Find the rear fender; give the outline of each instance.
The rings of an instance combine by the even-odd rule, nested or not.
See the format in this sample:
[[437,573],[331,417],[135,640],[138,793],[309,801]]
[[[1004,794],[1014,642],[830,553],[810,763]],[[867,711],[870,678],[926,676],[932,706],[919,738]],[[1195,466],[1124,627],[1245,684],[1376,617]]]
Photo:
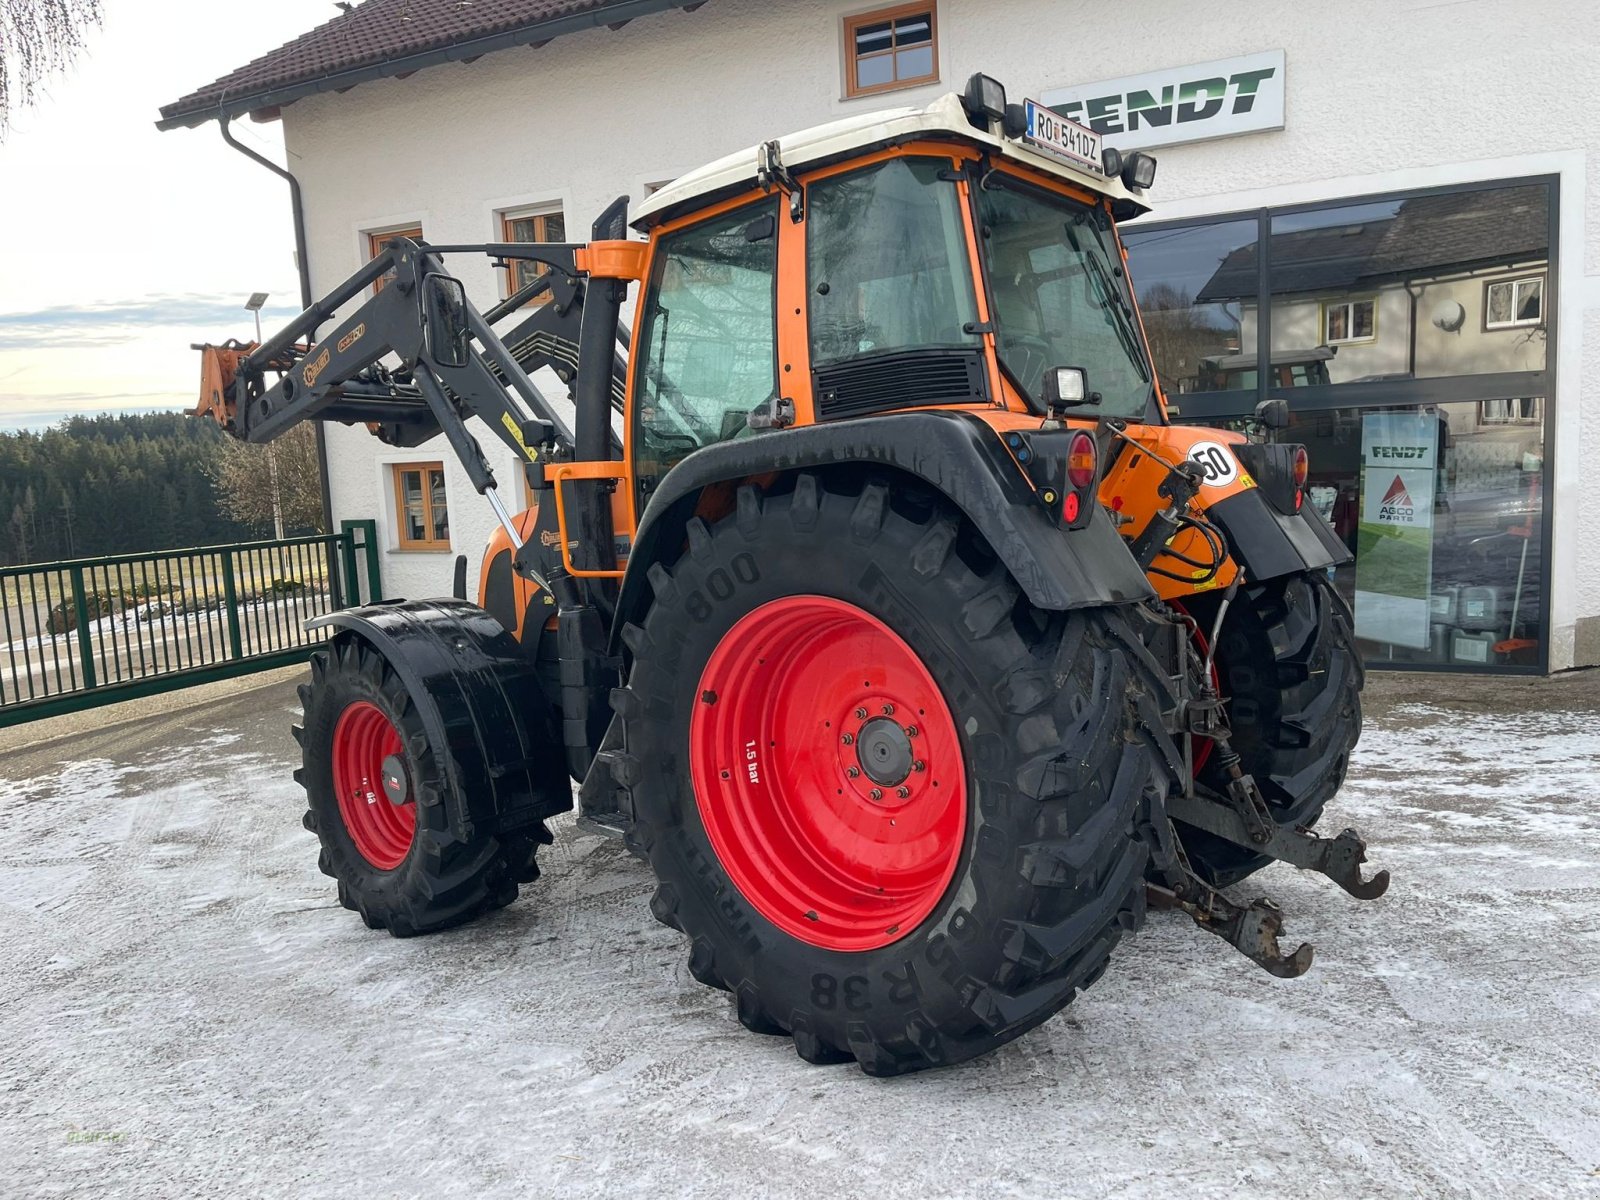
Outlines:
[[623,582],[612,632],[613,652],[623,624],[640,619],[652,594],[645,576],[651,564],[679,553],[686,527],[706,489],[756,478],[767,479],[815,467],[853,465],[917,479],[942,493],[974,524],[1035,606],[1055,611],[1152,599],[1154,592],[1106,516],[1097,510],[1084,528],[1069,531],[1056,526],[994,431],[969,415],[954,411],[924,411],[798,427],[708,446],[689,456],[668,472],[643,513]]
[[457,599],[383,602],[313,618],[306,628],[331,630],[333,639],[360,638],[373,646],[402,680],[450,784],[445,801],[452,831],[463,839],[473,833],[464,796],[491,796],[499,832],[520,828],[571,808],[571,792],[555,717],[536,679],[533,661],[497,620],[480,607]]

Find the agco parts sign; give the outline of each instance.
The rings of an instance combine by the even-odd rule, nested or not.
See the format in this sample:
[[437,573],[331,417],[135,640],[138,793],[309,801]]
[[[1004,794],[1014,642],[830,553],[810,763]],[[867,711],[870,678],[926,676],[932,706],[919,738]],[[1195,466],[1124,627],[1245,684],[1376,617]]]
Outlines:
[[1279,49],[1234,58],[1157,71],[1090,84],[1043,91],[1041,102],[1060,115],[1088,126],[1104,136],[1107,145],[1131,150],[1284,128],[1286,55]]

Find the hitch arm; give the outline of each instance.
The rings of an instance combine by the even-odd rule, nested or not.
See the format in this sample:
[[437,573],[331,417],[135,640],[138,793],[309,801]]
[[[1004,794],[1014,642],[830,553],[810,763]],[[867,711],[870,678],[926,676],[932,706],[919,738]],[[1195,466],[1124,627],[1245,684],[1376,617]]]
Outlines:
[[1269,821],[1265,830],[1257,830],[1254,837],[1238,810],[1199,791],[1195,796],[1173,795],[1168,800],[1168,811],[1171,817],[1234,843],[1303,869],[1323,874],[1357,899],[1374,899],[1384,894],[1390,884],[1390,873],[1383,869],[1367,880],[1362,877],[1361,864],[1366,861],[1366,845],[1355,829],[1345,829],[1335,838],[1325,838],[1305,829],[1291,828]]
[[1304,974],[1312,965],[1314,949],[1304,942],[1290,955],[1283,954],[1278,942],[1282,927],[1282,911],[1268,899],[1259,898],[1242,908],[1211,888],[1193,881],[1201,891],[1197,899],[1190,899],[1171,889],[1150,883],[1146,884],[1147,903],[1151,908],[1184,911],[1203,929],[1220,937],[1271,974],[1280,978],[1295,978]]

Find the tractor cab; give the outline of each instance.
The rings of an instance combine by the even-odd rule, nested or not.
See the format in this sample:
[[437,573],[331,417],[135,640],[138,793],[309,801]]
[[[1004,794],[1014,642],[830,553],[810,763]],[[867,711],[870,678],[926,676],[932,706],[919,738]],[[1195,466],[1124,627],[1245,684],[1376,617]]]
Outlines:
[[[1160,404],[1115,229],[1115,218],[1145,211],[1140,194],[1154,176],[1153,158],[1101,150],[1097,135],[1034,104],[1011,105],[996,81],[977,75],[962,95],[824,125],[750,148],[696,170],[650,196],[633,225],[649,235],[653,252],[637,329],[632,418],[645,494],[663,471],[703,446],[781,423],[809,424],[909,409],[959,406],[1039,417],[1052,402],[1086,416],[1160,421]],[[1077,371],[1082,394],[1048,393],[1061,367]]]

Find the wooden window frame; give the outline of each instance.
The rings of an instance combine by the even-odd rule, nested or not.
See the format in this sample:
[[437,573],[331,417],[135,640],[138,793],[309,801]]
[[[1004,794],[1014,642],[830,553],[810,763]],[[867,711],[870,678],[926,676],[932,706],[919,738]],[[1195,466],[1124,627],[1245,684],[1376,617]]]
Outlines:
[[[381,253],[384,245],[395,237],[404,236],[420,241],[424,236],[421,224],[380,230],[369,231],[365,234],[368,253],[366,258],[369,262]],[[384,275],[373,282],[373,294],[376,295],[387,284],[388,276]]]
[[[929,0],[922,3],[906,3],[843,17],[844,97],[848,99],[874,95],[938,82],[940,77],[937,5]],[[860,26],[888,22],[892,25],[898,19],[925,13],[928,17],[930,25],[930,45],[932,56],[932,71],[927,75],[903,79],[898,77],[887,83],[863,86],[858,83],[858,66],[860,59],[856,52],[856,34]],[[877,57],[880,53],[892,59],[898,50],[891,39],[890,49],[866,57]]]
[[[1487,332],[1536,328],[1544,324],[1548,289],[1547,272],[1529,274],[1485,281],[1483,305],[1483,330]],[[1538,317],[1530,320],[1514,318],[1509,321],[1495,322],[1490,320],[1490,292],[1497,286],[1510,287],[1512,296],[1512,313],[1516,314],[1518,292],[1521,287],[1536,282],[1540,285],[1540,309]]]
[[[551,217],[560,217],[565,225],[564,205],[557,203],[549,203],[499,211],[501,241],[509,242],[522,241],[512,236],[512,222],[523,220],[535,220],[537,232],[544,233],[545,227],[544,222]],[[501,269],[502,298],[508,298],[517,290],[515,262],[508,261],[505,267]],[[550,293],[546,293],[529,302],[529,307],[537,307],[550,301]],[[533,264],[536,276],[547,273],[551,268],[543,264]],[[542,236],[532,240],[536,242],[552,240]]]
[[[424,528],[430,531],[434,528],[431,490],[427,485],[429,472],[436,470],[444,474],[443,460],[387,463],[391,476],[391,484],[395,501],[396,527],[396,544],[398,549],[409,551],[449,551],[451,547],[450,539],[411,539],[407,533],[406,510],[402,479],[404,473],[415,471],[422,473],[422,494]],[[446,518],[448,523],[448,496],[446,502]]]
[[[1378,336],[1379,305],[1377,295],[1359,295],[1342,297],[1322,301],[1320,307],[1322,344],[1327,345],[1365,344],[1375,342]],[[1336,339],[1329,336],[1328,316],[1330,309],[1349,308],[1349,329],[1354,329],[1354,306],[1363,303],[1372,305],[1372,318],[1371,333],[1360,336],[1348,336]]]

